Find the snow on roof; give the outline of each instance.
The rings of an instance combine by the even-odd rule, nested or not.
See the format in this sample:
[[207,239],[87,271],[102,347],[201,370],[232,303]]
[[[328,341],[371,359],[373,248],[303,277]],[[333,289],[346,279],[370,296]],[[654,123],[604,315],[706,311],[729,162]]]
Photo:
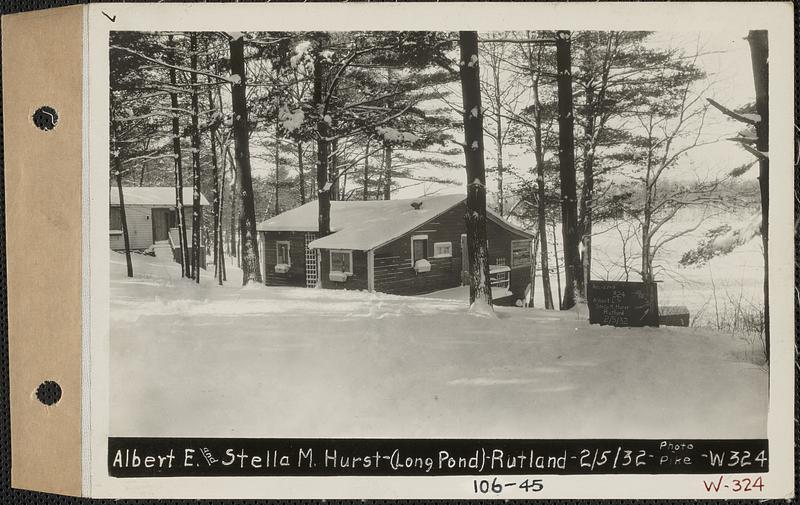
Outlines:
[[[331,201],[331,235],[315,240],[308,245],[312,248],[335,249],[369,250],[380,246],[406,233],[445,212],[465,199],[464,194],[456,194],[410,199],[365,201]],[[297,231],[314,232],[318,231],[318,208],[317,201],[313,201],[258,224],[257,229],[261,231]],[[503,221],[504,225],[526,235],[528,234]],[[410,204],[422,201],[421,207],[417,210]],[[491,217],[497,220],[497,216],[490,213]]]
[[[140,205],[163,206],[174,207],[176,198],[174,187],[123,187],[123,193],[125,205]],[[193,197],[193,188],[189,187],[183,187],[183,200],[185,205],[192,205]],[[110,205],[119,205],[119,197],[117,187],[110,187]],[[201,193],[200,198],[201,205],[209,205],[208,201]]]

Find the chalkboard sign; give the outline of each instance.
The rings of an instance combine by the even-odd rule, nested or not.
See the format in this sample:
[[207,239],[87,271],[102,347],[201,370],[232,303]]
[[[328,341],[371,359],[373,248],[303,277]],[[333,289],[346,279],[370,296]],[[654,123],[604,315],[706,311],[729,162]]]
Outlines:
[[656,283],[603,281],[588,281],[588,304],[591,324],[609,325],[623,327],[659,326],[657,287]]

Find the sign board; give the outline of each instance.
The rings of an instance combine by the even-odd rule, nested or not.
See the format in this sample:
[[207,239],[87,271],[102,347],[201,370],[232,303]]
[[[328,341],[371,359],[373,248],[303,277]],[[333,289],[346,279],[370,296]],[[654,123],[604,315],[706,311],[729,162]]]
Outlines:
[[621,327],[659,326],[657,287],[656,283],[605,281],[588,281],[588,304],[591,324],[611,325]]

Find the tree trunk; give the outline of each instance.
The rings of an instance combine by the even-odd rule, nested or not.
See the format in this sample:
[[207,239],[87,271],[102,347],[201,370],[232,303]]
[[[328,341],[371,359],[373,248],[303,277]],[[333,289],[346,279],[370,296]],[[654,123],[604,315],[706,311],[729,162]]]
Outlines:
[[230,61],[232,74],[240,76],[238,83],[232,84],[232,95],[233,131],[235,150],[241,187],[242,210],[240,220],[240,240],[242,248],[241,261],[243,276],[242,284],[246,285],[252,281],[261,283],[262,279],[259,262],[256,228],[255,208],[252,181],[249,146],[248,117],[246,98],[246,73],[244,58],[244,38],[240,36],[230,40]]
[[643,225],[642,242],[641,274],[643,282],[653,282],[652,265],[652,259],[650,255],[651,244],[648,237],[649,227],[644,227]]
[[487,306],[491,311],[492,303],[492,296],[489,273],[489,260],[486,236],[486,188],[483,131],[483,118],[478,60],[478,37],[476,31],[460,31],[459,36],[460,58],[460,76],[462,95],[465,141],[464,149],[467,177],[466,224],[468,253],[470,261],[470,303],[472,307]]
[[[338,140],[334,140],[329,144],[328,177],[328,182],[331,183],[330,197],[331,201],[340,199],[339,193],[340,185],[338,170]],[[326,131],[330,132],[330,127],[327,126]]]
[[648,174],[645,184],[645,199],[643,213],[641,242],[642,244],[641,275],[643,282],[649,283],[654,281],[652,269],[651,240],[651,225],[653,197],[650,184],[650,179]]
[[336,180],[338,184],[339,190],[339,195],[337,199],[341,201],[346,201],[347,188],[346,183],[347,185],[347,172],[345,172],[340,176],[338,176]]
[[[327,138],[329,134],[329,124],[325,121],[323,116],[317,119],[317,147],[316,174],[318,197],[318,236],[323,237],[330,234],[330,205],[332,190],[332,185],[329,181],[329,166],[329,142]],[[324,102],[323,91],[323,81],[324,63],[319,55],[321,47],[317,47],[318,53],[315,57],[314,62],[313,95],[313,100],[316,110],[321,110]]]
[[369,177],[369,150],[370,144],[369,139],[366,144],[366,153],[364,161],[363,184],[363,200],[365,201],[369,200],[369,185],[368,181]]
[[536,163],[537,197],[537,216],[538,234],[540,238],[541,274],[545,308],[551,311],[554,307],[549,268],[546,213],[546,198],[544,168],[545,167],[544,150],[542,135],[542,106],[539,94],[539,72],[538,65],[534,68],[533,60],[529,61],[532,84],[533,97],[535,110],[534,117],[535,126],[534,133],[534,152]]
[[278,136],[279,121],[276,115],[275,136],[275,177],[274,208],[274,216],[280,214],[280,201],[279,203],[280,194],[279,190],[280,186],[280,142]]
[[[221,280],[220,262],[220,245],[221,239],[219,223],[221,206],[220,197],[220,188],[217,147],[217,123],[212,120],[211,127],[209,130],[211,150],[211,155],[212,175],[213,183],[211,191],[212,197],[213,231],[212,241],[213,243],[213,260],[215,267],[214,276]],[[214,111],[214,103],[213,96],[210,85],[208,88],[208,102],[210,111]]]
[[[227,281],[225,263],[225,242],[223,230],[224,228],[223,222],[226,182],[226,171],[228,159],[233,167],[233,163],[229,147],[221,143],[219,147],[222,166],[221,178],[218,182],[218,189],[219,203],[217,229],[218,242],[217,246],[218,250],[217,254],[219,258],[218,284],[222,285],[223,281]],[[224,118],[224,104],[220,86],[214,86],[217,99],[219,118]]]
[[299,192],[300,204],[302,205],[306,203],[306,188],[305,175],[303,161],[303,149],[302,144],[303,143],[299,142],[296,144],[297,148],[298,168],[298,176]]
[[128,277],[133,277],[133,271],[130,246],[129,235],[126,216],[122,183],[121,180],[121,170],[119,157],[118,155],[114,157],[114,163],[115,167],[114,172],[117,186],[120,209],[120,214],[123,236],[126,260],[127,274]]
[[[757,139],[756,149],[765,154],[769,152],[769,90],[768,34],[767,30],[753,30],[749,32],[748,39],[751,54],[756,100],[756,111],[760,116],[760,120],[756,127]],[[762,243],[764,260],[764,279],[763,284],[764,306],[765,350],[767,362],[770,358],[770,326],[769,303],[769,257],[768,253],[769,217],[769,159],[765,157],[759,160],[759,174],[758,178],[760,187],[762,219],[761,228]]]
[[383,196],[384,187],[385,163],[385,145],[381,150],[380,161],[380,165],[377,171],[378,175],[375,186],[375,199],[380,200]]
[[[594,178],[594,160],[593,137],[595,133],[595,116],[594,111],[595,99],[593,90],[589,87],[586,93],[586,119],[583,170],[583,182],[579,213],[579,235],[582,243],[581,262],[584,281],[586,286],[591,277],[591,260],[592,246]],[[585,290],[582,295],[586,296]]]
[[534,307],[535,293],[536,278],[537,262],[537,257],[539,241],[539,233],[537,232],[534,237],[533,246],[532,259],[531,263],[530,276],[531,293],[530,300],[530,307]]
[[560,268],[558,256],[558,247],[556,230],[555,221],[551,223],[552,227],[553,247],[556,270],[557,284],[557,290],[559,305],[559,310],[562,310],[562,293],[560,272]]
[[225,263],[225,254],[223,231],[222,220],[222,216],[224,212],[224,204],[225,200],[224,195],[225,191],[226,171],[226,161],[224,153],[222,159],[222,170],[220,182],[218,181],[220,190],[219,193],[219,199],[218,220],[215,226],[216,226],[218,239],[217,248],[218,248],[217,255],[219,259],[218,280],[218,284],[221,285],[226,280]]
[[503,151],[502,120],[502,105],[500,93],[500,79],[499,70],[495,70],[494,74],[495,88],[494,86],[495,96],[495,103],[497,116],[496,119],[496,139],[497,179],[498,201],[497,208],[500,216],[504,218],[504,174]]
[[384,148],[384,170],[383,193],[383,200],[391,200],[392,180],[392,159],[393,149],[391,145],[387,143]]
[[579,250],[580,237],[578,233],[577,222],[576,180],[574,154],[574,127],[571,66],[571,33],[567,31],[559,31],[556,35],[558,102],[560,180],[561,184],[561,199],[562,227],[565,274],[565,282],[562,309],[570,309],[575,305],[578,297],[583,295],[583,278]]
[[[197,284],[200,280],[201,248],[202,210],[200,203],[201,188],[200,173],[200,151],[198,81],[196,72],[190,72],[192,124],[191,129],[192,163],[193,188],[192,223],[192,276]],[[198,59],[197,54],[198,48],[196,32],[191,32],[190,39],[190,65],[193,70],[198,69]]]
[[[381,186],[383,193],[383,200],[391,200],[392,184],[392,158],[393,150],[392,145],[388,142],[384,142],[383,177],[383,185]],[[387,70],[387,85],[392,86],[394,75],[393,69],[389,68]],[[393,107],[395,102],[391,99],[389,102],[389,107]]]
[[[185,221],[183,198],[183,182],[181,148],[181,144],[180,140],[181,136],[178,114],[179,103],[177,93],[170,93],[171,109],[172,137],[176,198],[177,226],[178,230],[182,277],[191,277],[191,268],[186,234]],[[176,69],[170,68],[169,74],[171,87],[177,87]],[[173,35],[168,37],[170,45],[174,48],[173,41]]]
[[[544,172],[543,161],[540,165],[537,160],[537,192],[538,196],[537,207],[537,215],[538,233],[541,243],[541,274],[545,308],[551,311],[554,307],[550,278],[547,239],[546,216],[545,191],[544,184]],[[559,289],[559,297],[561,296]]]
[[140,187],[144,186],[144,181],[145,169],[147,165],[146,163],[142,163],[142,166],[140,172],[139,182],[138,186]]
[[238,167],[229,149],[227,153],[230,159],[230,163],[233,174],[230,191],[231,197],[230,232],[229,233],[230,237],[229,242],[229,255],[236,257],[238,263],[238,239],[237,241],[238,232],[236,224],[238,220],[238,204],[239,200],[238,179]]

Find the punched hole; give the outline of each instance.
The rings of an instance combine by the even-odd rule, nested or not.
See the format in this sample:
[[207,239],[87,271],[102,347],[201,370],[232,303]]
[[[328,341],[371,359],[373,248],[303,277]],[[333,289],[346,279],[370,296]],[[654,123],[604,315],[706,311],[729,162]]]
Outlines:
[[33,123],[40,129],[44,131],[49,131],[55,128],[58,122],[58,115],[55,109],[49,106],[42,106],[36,110],[32,117]]
[[60,386],[57,382],[48,380],[41,383],[37,388],[35,393],[38,400],[45,405],[51,406],[57,403],[61,398],[62,394],[62,390]]

